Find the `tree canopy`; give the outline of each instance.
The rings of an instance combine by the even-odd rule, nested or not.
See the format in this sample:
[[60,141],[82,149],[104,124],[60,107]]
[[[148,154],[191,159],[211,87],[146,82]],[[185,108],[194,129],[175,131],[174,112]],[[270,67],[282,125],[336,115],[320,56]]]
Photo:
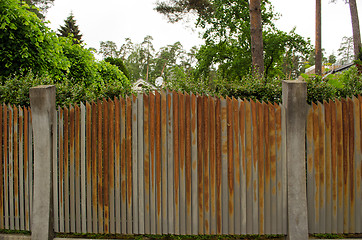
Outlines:
[[73,38],[73,43],[75,44],[79,44],[83,42],[82,38],[82,34],[80,34],[79,26],[76,23],[76,19],[75,21],[73,13],[70,13],[70,14],[64,22],[64,26],[60,26],[60,27],[58,30],[59,33],[58,36],[66,37],[70,37]]

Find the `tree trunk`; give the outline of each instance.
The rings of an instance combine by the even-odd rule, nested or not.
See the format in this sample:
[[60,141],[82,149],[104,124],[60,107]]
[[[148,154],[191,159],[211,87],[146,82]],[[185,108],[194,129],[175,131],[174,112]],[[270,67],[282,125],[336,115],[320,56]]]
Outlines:
[[321,75],[322,73],[322,60],[321,41],[321,0],[316,0],[316,25],[315,32],[316,30],[315,41],[315,74],[317,75]]
[[357,59],[358,57],[361,45],[361,40],[359,22],[358,13],[357,9],[356,0],[349,0],[349,4],[351,16],[352,25],[353,33],[354,51],[354,58]]
[[249,8],[250,14],[250,20],[251,42],[251,49],[252,61],[253,69],[254,73],[258,73],[261,77],[263,75],[264,71],[263,45],[262,29],[261,12],[261,0],[250,0]]

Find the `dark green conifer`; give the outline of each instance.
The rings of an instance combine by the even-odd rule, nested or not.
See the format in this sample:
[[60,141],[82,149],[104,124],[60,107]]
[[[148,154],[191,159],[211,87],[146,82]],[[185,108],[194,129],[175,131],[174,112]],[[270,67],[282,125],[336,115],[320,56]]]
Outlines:
[[75,44],[79,44],[83,42],[82,38],[82,34],[80,34],[80,31],[75,19],[73,13],[70,13],[69,17],[65,20],[64,21],[64,26],[60,26],[60,29],[58,29],[59,34],[57,35],[59,36],[66,37],[71,36],[73,39],[73,43]]

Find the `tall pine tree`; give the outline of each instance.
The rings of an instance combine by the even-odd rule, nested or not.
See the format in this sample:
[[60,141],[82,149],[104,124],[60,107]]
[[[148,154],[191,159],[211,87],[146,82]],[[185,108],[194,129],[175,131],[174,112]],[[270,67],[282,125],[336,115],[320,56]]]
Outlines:
[[79,44],[83,42],[82,38],[82,34],[80,34],[80,31],[75,19],[73,13],[70,13],[69,17],[64,21],[64,26],[60,26],[60,29],[58,29],[59,34],[57,35],[59,36],[66,37],[71,36],[73,39],[73,43],[75,44]]

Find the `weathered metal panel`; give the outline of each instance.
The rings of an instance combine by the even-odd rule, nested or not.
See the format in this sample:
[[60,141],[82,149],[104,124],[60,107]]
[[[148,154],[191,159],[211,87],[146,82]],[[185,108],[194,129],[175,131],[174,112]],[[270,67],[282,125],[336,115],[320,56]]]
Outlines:
[[[227,123],[228,125],[227,118],[227,100],[221,98],[221,110],[220,108],[221,116],[221,174],[222,180],[221,178],[222,186],[222,207],[225,208],[225,206],[229,206],[229,202],[228,179],[228,144]],[[222,234],[228,234],[229,232],[229,216],[228,212],[223,209],[222,214]]]
[[222,143],[221,136],[222,136],[221,129],[221,102],[219,98],[216,100],[215,111],[215,147],[216,161],[215,165],[216,169],[216,183],[215,181],[216,187],[216,233],[218,234],[222,234],[222,179],[222,168],[221,141]]
[[127,233],[129,234],[133,234],[132,211],[133,206],[132,197],[133,188],[132,183],[132,102],[131,98],[128,97],[126,100],[126,127],[127,125],[126,132],[126,143],[127,145],[126,150],[126,154],[127,182]]
[[87,201],[86,203],[87,207],[87,225],[87,230],[88,234],[93,232],[92,215],[92,181],[92,131],[96,124],[92,123],[92,107],[87,101],[86,103],[86,114],[85,123],[81,125],[84,126],[86,130],[86,140],[85,138],[86,144],[86,160],[85,158],[86,164],[86,185],[87,197],[86,195]]
[[87,173],[86,168],[86,109],[85,105],[81,102],[80,109],[80,121],[79,125],[80,129],[80,173],[81,180],[80,182],[81,194],[81,215],[82,219],[81,222],[81,232],[84,232],[83,233],[87,232],[87,203],[86,199],[87,195],[87,185],[89,186],[86,182]]
[[60,233],[65,231],[64,224],[65,217],[64,206],[65,202],[64,195],[64,111],[59,106],[58,110],[59,114],[59,121],[58,119],[59,125],[59,135],[58,133],[59,139],[59,169],[59,229]]
[[[29,113],[28,109],[24,106],[24,197],[25,207],[24,211],[25,217],[25,230],[29,231],[30,230],[29,217],[29,208],[30,210],[29,201],[30,203],[29,198],[30,192],[29,194],[30,189],[29,186]],[[0,110],[0,117],[2,114],[2,110]],[[3,137],[0,137],[0,142],[2,138]],[[1,144],[0,144],[1,147],[3,145]],[[2,126],[1,122],[0,126]],[[0,156],[2,156],[1,152]],[[61,182],[60,180],[59,185]]]
[[102,102],[98,99],[97,106],[97,138],[98,142],[97,147],[97,157],[96,162],[97,160],[98,184],[97,192],[98,196],[98,232],[103,234],[104,230],[104,218],[103,213],[104,209],[103,184],[103,145],[102,147],[103,140],[102,142],[103,128],[102,120],[103,114],[103,106]]
[[5,229],[9,229],[10,224],[9,223],[9,203],[8,205],[9,199],[9,188],[8,190],[9,185],[9,181],[8,176],[9,178],[8,167],[9,164],[8,153],[8,108],[6,105],[3,105],[4,120],[3,121],[3,130],[4,128],[3,136],[4,152],[3,150],[4,156],[3,155],[4,163],[4,209],[5,215],[4,213],[5,221],[4,219],[5,225]]
[[[29,115],[29,130],[28,134],[29,138],[29,165],[28,163],[29,169],[29,179],[33,179],[33,166],[34,162],[33,153],[33,145],[32,138],[33,140],[32,129],[32,121],[31,110],[30,108],[28,109]],[[33,181],[29,181],[29,197],[30,201],[29,208],[30,208],[29,215],[29,226],[31,226],[31,215],[32,211],[33,195]]]
[[350,192],[349,185],[349,133],[348,135],[349,129],[349,118],[347,101],[344,99],[341,100],[342,104],[342,108],[343,130],[343,211],[343,233],[347,233],[349,229],[349,213],[350,209],[349,196],[349,190]]
[[176,234],[180,234],[180,203],[179,205],[180,199],[180,191],[179,170],[180,166],[179,159],[179,94],[173,92],[173,131],[174,129],[173,136],[173,150],[174,156],[173,154],[174,164],[174,210],[174,227],[175,225],[174,233]]
[[186,232],[186,219],[185,212],[186,214],[185,199],[185,194],[186,196],[185,187],[185,133],[185,98],[184,94],[180,93],[179,96],[179,110],[178,114],[179,118],[179,214],[180,234],[184,235]]
[[18,120],[18,108],[14,105],[13,112],[13,162],[14,166],[13,164],[14,190],[14,214],[15,228],[16,230],[20,230],[19,201],[19,163],[18,144],[19,146],[18,137],[18,127],[19,129]]
[[115,109],[115,116],[114,120],[115,128],[115,222],[116,220],[115,227],[115,232],[118,234],[122,233],[121,232],[121,171],[120,173],[121,167],[121,129],[120,116],[121,112],[120,107],[120,100],[117,98],[114,99]]
[[252,192],[253,199],[252,204],[253,212],[252,216],[253,228],[252,233],[254,234],[258,234],[259,232],[259,195],[258,186],[259,182],[258,175],[258,171],[259,147],[258,140],[259,142],[258,135],[258,114],[257,103],[253,101],[251,101],[252,124],[252,130],[253,128],[252,137],[252,154],[253,152],[252,161]]
[[98,233],[98,206],[97,197],[98,189],[97,172],[98,174],[97,168],[98,164],[97,157],[97,144],[98,122],[98,118],[97,120],[98,112],[98,106],[97,104],[93,102],[92,104],[91,111],[91,130],[92,128],[91,135],[91,144],[92,152],[91,150],[92,158],[92,171],[91,175],[92,181],[92,215],[93,219],[92,226],[93,224],[92,232],[94,233]]
[[204,184],[204,197],[203,195],[204,201],[203,199],[204,205],[204,228],[205,234],[210,234],[210,173],[209,160],[210,162],[209,155],[209,134],[210,128],[209,123],[209,119],[208,110],[209,112],[208,100],[207,96],[203,96],[203,117],[204,121],[203,136],[202,140],[203,144],[203,170],[204,180],[203,178]]
[[161,164],[161,97],[159,92],[156,92],[155,95],[155,190],[156,196],[155,194],[156,200],[156,233],[161,235],[162,231],[162,219],[161,208],[162,204],[161,193],[162,189],[161,180],[162,171]]
[[149,96],[144,94],[143,96],[144,102],[144,114],[143,123],[144,138],[143,136],[144,142],[144,149],[143,153],[144,157],[144,186],[145,190],[144,193],[145,215],[145,232],[149,233],[151,228],[150,217],[150,141],[149,114],[149,110],[150,112],[149,105]]
[[240,188],[241,186],[240,192],[241,196],[240,199],[241,203],[240,210],[240,216],[241,234],[246,234],[247,230],[246,231],[247,221],[247,215],[246,194],[247,194],[246,189],[246,142],[245,138],[246,134],[246,116],[245,107],[246,101],[239,100],[239,106],[240,104],[239,113],[239,118],[240,146],[240,169],[241,167],[240,174]]
[[325,169],[324,167],[325,173],[325,210],[326,208],[325,215],[325,231],[330,234],[331,230],[332,222],[331,223],[332,217],[332,197],[331,193],[332,193],[331,185],[332,181],[331,176],[331,115],[330,104],[325,101],[323,102],[325,113],[324,123],[325,127]]
[[81,164],[80,155],[80,109],[78,105],[75,105],[75,126],[74,124],[75,130],[74,135],[75,150],[74,154],[75,154],[74,161],[75,159],[75,210],[76,216],[75,220],[76,224],[76,232],[80,233],[82,232],[81,225],[81,211],[82,207],[81,202],[81,191],[80,164]]
[[245,159],[246,167],[246,233],[248,234],[252,234],[253,232],[253,224],[252,220],[253,212],[253,184],[252,179],[253,181],[252,174],[252,143],[253,145],[252,138],[252,117],[251,102],[247,101],[245,101],[245,129],[246,137],[245,135],[246,151]]
[[360,109],[361,107],[358,98],[353,97],[353,108],[354,130],[354,156],[355,164],[353,169],[355,177],[354,181],[355,183],[354,187],[355,195],[354,193],[355,201],[355,211],[354,209],[355,217],[354,215],[355,223],[355,232],[361,232],[362,229],[361,224],[361,203],[362,205],[361,198],[361,169],[362,165],[361,164],[362,160],[361,149],[361,119],[362,117],[360,113]]
[[69,198],[69,163],[68,159],[69,159],[68,151],[69,153],[68,144],[69,119],[69,112],[67,108],[65,106],[64,111],[64,122],[63,126],[64,132],[63,150],[64,164],[64,203],[65,220],[64,229],[65,232],[70,232],[70,220],[69,213],[70,215]]
[[166,94],[163,90],[161,93],[161,151],[162,173],[161,179],[162,183],[162,192],[161,190],[162,198],[162,205],[161,203],[162,211],[162,233],[164,234],[168,234],[168,218],[167,220],[168,212],[167,204],[168,202],[168,193],[167,195],[168,185],[167,179],[168,177],[167,172],[168,168],[167,161],[167,96]]
[[108,127],[109,125],[109,232],[111,233],[115,233],[115,124],[114,126],[115,121],[114,120],[115,106],[113,101],[109,100],[108,102],[109,110]]
[[333,233],[337,233],[337,229],[338,219],[337,211],[338,201],[337,196],[338,192],[337,163],[337,148],[336,127],[337,129],[336,122],[336,105],[334,101],[330,101],[331,126],[331,175],[332,179],[331,181],[332,187],[331,192],[332,190],[332,219],[331,232]]
[[287,234],[287,183],[287,165],[286,148],[287,144],[286,139],[286,116],[285,109],[283,106],[279,105],[281,109],[281,113],[282,125],[281,123],[282,129],[282,158],[282,174],[281,172],[282,178],[282,193],[283,203],[282,207],[283,211],[282,216],[283,222],[282,220],[283,225],[283,229],[282,234]]
[[227,169],[228,175],[227,173],[228,189],[228,217],[229,215],[228,224],[228,233],[230,234],[234,234],[235,232],[234,227],[235,229],[234,216],[234,204],[235,206],[234,199],[234,163],[233,154],[234,150],[233,141],[233,116],[232,101],[231,99],[227,97],[227,160]]
[[133,190],[132,188],[133,214],[132,212],[133,218],[133,233],[137,233],[139,232],[138,227],[139,222],[138,209],[138,170],[137,172],[138,166],[138,149],[137,145],[138,141],[137,136],[138,138],[137,127],[137,115],[138,111],[137,109],[138,105],[137,104],[137,100],[136,96],[132,96],[132,121],[130,126],[129,126],[132,130],[132,177],[132,184]]
[[[58,190],[59,186],[58,173],[58,158],[57,154],[58,154],[57,148],[58,138],[58,122],[57,113],[58,112],[54,111],[54,118],[55,124],[53,124],[53,149],[54,149],[52,158],[53,164],[53,202],[54,231],[59,232],[59,209]],[[24,141],[20,140],[19,145],[19,163],[21,163],[20,168],[20,175],[23,170],[23,142]],[[23,115],[23,111],[19,108],[19,116],[21,116],[19,119],[19,137],[22,138],[23,134],[23,125],[22,121]],[[21,182],[20,188],[21,196],[20,203],[21,203],[20,207],[21,215],[23,215],[23,210],[21,206],[24,204],[24,199],[21,198],[24,192],[23,187],[24,180],[21,175],[20,184]],[[21,221],[21,229],[24,230],[23,224]],[[25,217],[21,217],[21,220]]]
[[167,188],[168,196],[168,201],[167,205],[168,209],[168,231],[171,235],[175,233],[175,225],[174,202],[174,157],[173,153],[174,153],[173,149],[174,145],[174,131],[173,127],[174,123],[174,113],[173,104],[174,98],[173,93],[168,91],[167,94],[167,135],[168,133],[167,140],[167,159],[168,157],[167,165],[168,163],[167,178],[168,185]]
[[150,93],[149,98],[150,107],[149,108],[149,122],[150,144],[150,196],[150,233],[152,234],[156,234],[156,196],[155,175],[155,113],[155,98],[154,94]]
[[[137,123],[137,129],[138,133],[137,137],[138,153],[138,178],[139,180],[138,185],[139,183],[138,190],[138,200],[139,230],[138,234],[144,234],[145,232],[145,216],[144,193],[145,189],[144,184],[144,132],[144,116],[143,112],[144,112],[143,104],[144,106],[143,97],[140,93],[140,95],[138,95],[137,104],[137,116],[138,114]],[[120,198],[115,198],[118,199]]]
[[315,194],[314,185],[315,179],[314,170],[315,172],[314,163],[314,111],[314,107],[309,105],[309,109],[307,111],[307,117],[306,134],[307,140],[306,138],[307,150],[306,148],[307,154],[307,196],[308,210],[309,208],[308,215],[308,221],[309,225],[308,228],[310,233],[315,233],[315,206],[314,202]]
[[197,138],[198,134],[197,129],[197,99],[195,95],[191,93],[191,185],[191,200],[192,222],[192,234],[197,236],[198,232],[198,196],[197,192],[198,188],[197,181],[198,177],[197,172],[198,171],[197,166]]
[[337,172],[338,186],[337,190],[338,194],[337,199],[338,197],[338,209],[337,213],[338,217],[338,226],[337,233],[343,233],[343,213],[344,209],[343,204],[343,129],[342,108],[342,102],[340,101],[336,101],[336,126],[337,134],[336,132],[337,138]]
[[121,175],[120,173],[121,181],[121,223],[122,221],[121,228],[122,234],[126,234],[127,232],[127,192],[126,171],[126,103],[124,99],[121,99],[121,107],[120,111],[121,117],[120,115],[121,123]]
[[[24,143],[23,139],[24,133],[23,129],[24,127],[24,115],[23,108],[19,107],[18,111],[20,112],[18,113],[19,119],[19,130],[18,128],[19,136],[18,140],[19,142],[19,195],[20,193],[19,200],[19,208],[20,226],[20,230],[25,230],[25,226],[24,199],[24,148],[23,150]],[[58,209],[58,206],[54,206],[54,215],[56,216],[53,221],[58,221],[57,213]],[[54,199],[57,199],[57,196],[54,196]],[[55,158],[53,156],[53,162]],[[58,228],[58,225],[54,227]],[[55,124],[55,128],[56,126],[58,124]],[[56,190],[57,192],[57,188],[55,188]],[[56,155],[56,150],[55,153]]]
[[233,123],[232,127],[233,131],[233,146],[234,150],[233,154],[234,162],[234,198],[235,196],[234,203],[235,228],[235,234],[241,234],[241,192],[240,193],[241,187],[241,161],[240,154],[241,150],[240,141],[240,125],[239,104],[239,100],[232,98],[232,113]]
[[202,146],[203,126],[204,128],[203,116],[202,112],[204,107],[203,106],[203,100],[201,96],[198,96],[197,99],[197,153],[197,178],[198,194],[197,192],[198,198],[198,202],[197,206],[198,212],[198,233],[200,234],[204,234],[204,223],[203,202],[203,159]]
[[15,219],[14,208],[15,210],[14,203],[14,124],[13,120],[14,116],[14,111],[12,107],[8,106],[9,113],[9,117],[8,124],[9,128],[8,139],[9,145],[8,158],[9,156],[8,163],[8,169],[9,183],[8,181],[9,189],[9,200],[8,198],[9,204],[9,210],[10,226],[10,230],[15,230]]
[[103,179],[102,177],[103,183],[102,182],[103,191],[102,189],[103,195],[103,215],[104,233],[109,233],[109,146],[110,148],[109,139],[109,117],[110,119],[108,101],[107,102],[104,98],[102,103],[103,107],[103,117],[102,115],[103,123],[102,121],[103,129],[102,140],[100,139],[103,143],[103,160],[102,164],[103,168]]
[[264,193],[265,187],[265,181],[264,183],[265,175],[264,171],[265,161],[265,157],[264,148],[265,144],[264,123],[265,122],[264,117],[263,104],[257,101],[256,105],[257,109],[257,126],[258,144],[258,148],[257,173],[258,171],[257,178],[258,182],[257,187],[258,185],[258,195],[259,199],[258,203],[259,209],[259,216],[258,221],[259,225],[259,229],[258,233],[263,234],[265,233],[265,197]]
[[192,214],[191,209],[192,207],[191,202],[191,198],[192,190],[191,192],[192,184],[192,179],[191,166],[192,160],[191,153],[192,155],[191,148],[191,96],[187,94],[185,96],[185,181],[186,187],[185,185],[186,203],[186,232],[184,232],[188,235],[192,235]]
[[271,161],[270,154],[271,150],[270,139],[271,135],[270,134],[270,129],[272,129],[272,126],[271,126],[269,121],[271,117],[271,113],[269,113],[269,107],[267,103],[263,103],[264,119],[264,157],[265,161],[264,170],[264,221],[264,231],[267,235],[271,233]]
[[2,140],[3,132],[3,107],[4,106],[0,105],[0,229],[4,229],[4,169],[5,171],[4,167],[3,148],[3,138]]
[[269,137],[270,171],[270,190],[269,194],[271,195],[269,199],[270,199],[270,227],[269,233],[273,234],[277,234],[277,223],[278,219],[277,204],[277,175],[276,152],[276,130],[275,132],[276,126],[276,110],[274,105],[269,103],[268,105],[269,109],[269,131],[268,133]]
[[349,135],[348,156],[349,160],[348,165],[349,174],[348,172],[349,184],[349,197],[348,195],[350,205],[349,216],[349,225],[348,232],[350,233],[354,233],[355,231],[355,170],[355,163],[354,154],[355,148],[354,150],[355,145],[354,143],[355,139],[354,134],[355,136],[354,121],[354,116],[353,112],[354,107],[353,102],[349,97],[347,100],[348,108],[349,130]]
[[69,119],[70,123],[69,132],[69,159],[70,159],[69,163],[70,183],[69,187],[70,187],[69,191],[70,205],[70,232],[76,232],[76,222],[75,207],[76,209],[75,203],[76,205],[75,198],[75,125],[75,111],[74,107],[70,106]]
[[216,234],[217,230],[216,225],[217,227],[216,216],[216,161],[216,141],[215,114],[215,103],[213,98],[209,97],[208,100],[209,127],[209,157],[210,179],[210,216],[211,214],[210,221],[210,234]]
[[283,233],[283,227],[284,221],[283,223],[284,218],[279,216],[283,216],[283,183],[283,169],[283,160],[282,135],[282,110],[280,106],[276,104],[274,104],[275,112],[275,131],[276,139],[275,137],[276,143],[276,173],[277,171],[276,180],[276,199],[277,203],[276,208],[277,215],[276,224],[277,222],[276,231],[278,233]]

